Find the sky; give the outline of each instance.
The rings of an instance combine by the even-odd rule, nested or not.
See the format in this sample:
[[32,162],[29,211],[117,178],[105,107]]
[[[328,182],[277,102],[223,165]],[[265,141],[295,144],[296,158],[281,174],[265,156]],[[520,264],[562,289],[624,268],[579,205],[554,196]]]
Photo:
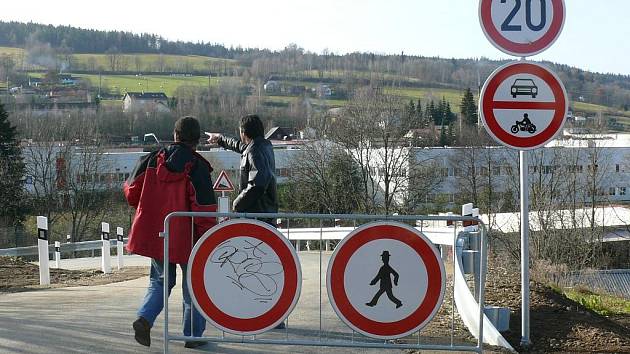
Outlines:
[[[179,0],[175,1],[147,0],[68,1],[64,0],[4,0],[0,10],[0,20],[76,26],[83,28],[155,33],[171,40],[202,41],[234,46],[281,49],[293,42],[308,51],[319,53],[326,49],[339,54],[358,51],[385,54],[398,54],[404,51],[407,55],[437,56],[445,58],[477,58],[506,59],[513,58],[493,47],[483,34],[478,17],[479,0],[320,0],[314,1],[292,0]],[[564,0],[566,5],[566,18],[563,30],[558,39],[550,48],[530,59],[547,60],[597,72],[630,75],[630,0]]]

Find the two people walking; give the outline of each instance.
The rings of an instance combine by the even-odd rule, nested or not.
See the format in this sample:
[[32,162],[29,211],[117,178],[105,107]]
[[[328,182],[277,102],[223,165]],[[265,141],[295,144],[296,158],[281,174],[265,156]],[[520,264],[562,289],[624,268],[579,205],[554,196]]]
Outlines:
[[[169,293],[176,283],[176,264],[180,266],[182,272],[183,312],[183,332],[185,336],[202,337],[206,324],[205,318],[193,307],[186,280],[188,268],[187,263],[194,244],[205,232],[216,224],[216,218],[195,217],[193,224],[189,218],[174,218],[170,223],[169,260],[163,260],[163,241],[158,235],[162,230],[164,218],[173,211],[215,212],[217,208],[211,175],[213,169],[210,163],[195,151],[202,134],[199,123],[195,117],[182,117],[174,124],[174,144],[141,157],[123,188],[128,204],[136,209],[127,246],[128,252],[151,258],[151,269],[148,290],[137,313],[138,317],[133,323],[136,342],[146,346],[151,346],[150,330],[163,307],[163,294],[165,263],[169,276]],[[274,154],[270,142],[264,138],[263,123],[257,115],[248,115],[241,119],[241,140],[226,138],[219,134],[212,135],[208,141],[241,153],[241,174],[240,193],[234,202],[234,210],[238,212],[277,212],[277,203]],[[205,345],[206,341],[192,340],[185,343],[185,347],[194,348]]]

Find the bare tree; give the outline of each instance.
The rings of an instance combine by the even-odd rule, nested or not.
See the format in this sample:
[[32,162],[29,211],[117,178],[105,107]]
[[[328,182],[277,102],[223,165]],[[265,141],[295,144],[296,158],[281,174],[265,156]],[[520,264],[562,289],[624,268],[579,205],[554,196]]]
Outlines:
[[107,202],[111,199],[106,192],[108,188],[119,188],[117,175],[106,173],[109,169],[103,155],[94,123],[78,113],[71,119],[64,117],[47,117],[49,125],[39,124],[32,125],[39,128],[30,131],[30,137],[34,141],[23,149],[28,174],[33,180],[30,191],[33,210],[39,214],[48,217],[53,235],[70,234],[73,242],[85,239],[90,227],[95,227],[95,223],[102,220],[103,216],[108,211]]
[[342,149],[330,141],[322,140],[304,146],[292,165],[292,172],[289,178],[288,191],[283,200],[287,200],[291,209],[306,212],[331,213],[351,213],[357,210],[359,205],[360,185],[359,169],[351,157]]
[[94,228],[103,218],[109,207],[111,199],[107,191],[114,187],[118,187],[118,179],[116,174],[106,173],[109,169],[101,148],[97,142],[88,146],[76,147],[72,155],[68,158],[66,167],[68,175],[65,200],[71,237],[73,242],[84,240],[90,234],[94,235],[97,233],[90,233],[90,227]]
[[158,71],[160,72],[164,72],[165,70],[166,60],[163,54],[161,53],[160,53],[157,60]]
[[134,55],[134,63],[135,69],[137,73],[140,73],[142,69],[143,63],[142,59],[140,55]]
[[24,147],[23,152],[26,164],[26,173],[32,180],[31,191],[30,189],[32,209],[40,215],[46,216],[53,226],[63,210],[61,200],[61,191],[64,187],[64,176],[58,173],[63,167],[65,163],[63,156],[70,154],[71,148],[65,139],[67,135],[67,124],[57,121],[49,126],[37,125],[38,129],[33,129],[29,135],[33,142]]
[[115,46],[108,49],[105,54],[106,54],[108,61],[110,71],[114,72],[118,70],[119,68],[119,63],[121,56],[121,54],[117,47],[116,48]]

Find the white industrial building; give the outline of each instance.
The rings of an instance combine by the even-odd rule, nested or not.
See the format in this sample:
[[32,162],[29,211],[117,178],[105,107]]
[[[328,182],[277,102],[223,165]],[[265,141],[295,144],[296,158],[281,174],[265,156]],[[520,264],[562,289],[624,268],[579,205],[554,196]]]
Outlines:
[[[566,135],[561,139],[556,139],[544,148],[529,152],[530,168],[530,184],[545,178],[552,180],[562,177],[561,171],[570,171],[581,184],[595,176],[597,189],[596,194],[597,199],[618,202],[630,201],[630,134],[592,136],[580,135]],[[432,169],[439,180],[432,188],[427,201],[438,197],[442,200],[454,203],[463,186],[474,178],[482,185],[491,183],[495,192],[500,193],[518,188],[518,151],[503,147],[433,147],[429,148],[403,148],[407,158],[406,165],[396,172],[394,178],[401,186],[396,192],[396,201],[400,202],[406,199],[408,179],[420,168]],[[64,169],[76,171],[72,177],[76,180],[87,179],[96,179],[101,183],[114,188],[126,180],[140,157],[147,153],[138,149],[110,149],[105,151],[93,176],[84,176],[81,170],[92,171],[96,169],[84,169],[79,161],[85,156],[89,156],[89,151],[76,147],[70,149],[71,160],[66,154],[62,143],[48,153],[48,178],[56,184],[71,176],[59,176],[55,173]],[[200,152],[214,167],[213,179],[217,176],[220,170],[226,170],[231,177],[235,178],[240,168],[240,154],[217,148],[209,150]],[[276,159],[276,172],[279,183],[283,183],[292,171],[292,162],[300,152],[301,142],[280,142],[274,148]],[[41,162],[37,169],[33,168],[33,156],[42,154],[32,152],[41,149],[51,149],[51,147],[23,146],[27,171],[42,169]],[[382,176],[384,169],[376,152],[370,166],[371,172],[382,190],[383,186]],[[37,178],[30,173],[26,177],[27,191],[33,192]]]

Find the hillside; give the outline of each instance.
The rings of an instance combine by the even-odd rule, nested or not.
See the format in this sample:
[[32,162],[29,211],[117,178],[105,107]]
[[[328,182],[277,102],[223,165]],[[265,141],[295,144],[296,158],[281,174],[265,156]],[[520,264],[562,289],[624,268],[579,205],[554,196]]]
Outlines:
[[[12,84],[23,85],[26,76],[41,77],[47,71],[70,73],[111,97],[119,97],[127,91],[163,91],[171,98],[181,86],[199,89],[229,87],[230,92],[248,93],[274,109],[285,109],[302,104],[303,97],[318,98],[310,103],[322,107],[336,107],[344,105],[355,88],[368,85],[385,87],[386,91],[407,100],[423,102],[446,100],[457,113],[463,91],[470,87],[476,95],[478,87],[495,68],[504,63],[483,58],[465,59],[362,53],[337,54],[326,52],[320,54],[309,52],[292,43],[280,52],[260,49],[226,48],[220,44],[167,41],[155,34],[137,34],[115,31],[97,31],[64,26],[0,22],[0,53],[0,67],[15,72]],[[558,73],[565,85],[571,101],[570,108],[574,114],[608,125],[610,130],[630,130],[630,76],[595,73],[561,64],[544,63]],[[314,97],[319,85],[327,85],[335,93],[325,97]],[[263,90],[264,84],[270,80],[277,81],[284,89],[276,91]]]

